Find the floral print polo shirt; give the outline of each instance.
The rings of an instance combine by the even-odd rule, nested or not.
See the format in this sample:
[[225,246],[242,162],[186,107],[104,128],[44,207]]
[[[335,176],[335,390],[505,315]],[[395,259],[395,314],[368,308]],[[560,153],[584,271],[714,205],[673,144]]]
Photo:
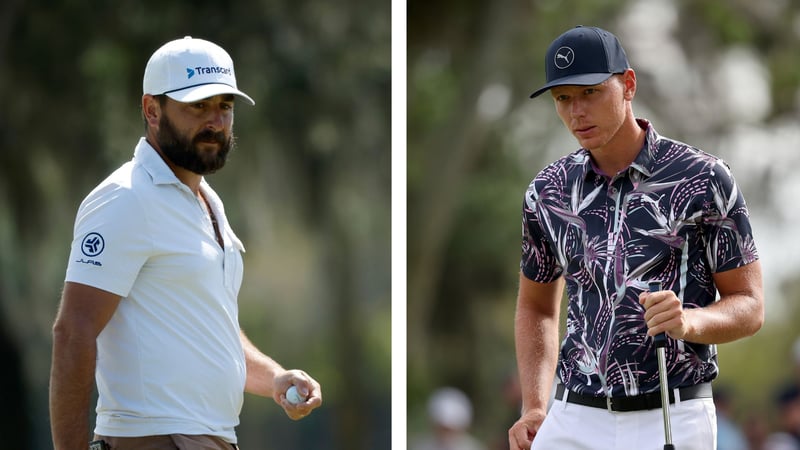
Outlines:
[[[561,345],[557,374],[568,389],[584,394],[600,396],[630,396],[659,391],[658,368],[653,338],[647,336],[644,309],[638,302],[638,294],[647,288],[649,281],[660,281],[664,289],[672,289],[688,308],[704,307],[717,299],[712,274],[744,266],[758,259],[745,201],[725,161],[691,146],[660,136],[647,120],[636,119],[646,133],[645,145],[629,168],[612,177],[598,172],[587,149],[579,149],[544,168],[528,186],[523,205],[522,273],[534,282],[547,283],[565,277],[568,297],[566,332]],[[670,388],[685,387],[712,380],[718,373],[716,346],[669,339],[666,354]]]

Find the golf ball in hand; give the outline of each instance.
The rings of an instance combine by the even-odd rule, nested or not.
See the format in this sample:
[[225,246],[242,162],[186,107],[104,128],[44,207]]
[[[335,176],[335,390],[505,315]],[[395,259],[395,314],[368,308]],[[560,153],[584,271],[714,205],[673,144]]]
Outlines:
[[307,399],[301,395],[296,386],[292,385],[287,391],[286,394],[286,398],[290,403],[294,404],[298,404],[303,402]]

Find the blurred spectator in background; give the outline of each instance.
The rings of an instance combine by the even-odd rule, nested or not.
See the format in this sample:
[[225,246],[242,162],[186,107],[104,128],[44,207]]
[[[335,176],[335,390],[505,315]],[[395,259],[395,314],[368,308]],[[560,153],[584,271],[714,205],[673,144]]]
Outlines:
[[800,389],[796,383],[792,383],[781,389],[776,398],[778,409],[778,430],[768,436],[764,446],[764,450],[800,450]]
[[751,411],[745,419],[742,427],[749,446],[749,450],[765,450],[765,442],[770,431],[768,422],[764,413],[756,411]]
[[729,389],[724,386],[718,386],[714,388],[713,397],[717,413],[717,450],[748,450],[748,444],[742,432],[737,424],[733,419],[732,412],[731,393]]
[[444,387],[433,392],[428,403],[428,414],[431,425],[431,432],[427,435],[422,437],[410,446],[410,450],[487,450],[483,444],[470,435],[468,431],[472,421],[472,404],[466,394],[456,388]]

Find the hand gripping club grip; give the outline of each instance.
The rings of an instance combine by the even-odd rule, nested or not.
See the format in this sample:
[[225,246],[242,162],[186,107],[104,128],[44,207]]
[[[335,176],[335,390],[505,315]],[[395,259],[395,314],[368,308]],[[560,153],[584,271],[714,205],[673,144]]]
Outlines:
[[[665,333],[660,333],[654,337],[655,347],[657,348],[666,346],[667,340]],[[652,281],[648,283],[650,293],[660,291],[662,290],[662,283],[659,281]]]

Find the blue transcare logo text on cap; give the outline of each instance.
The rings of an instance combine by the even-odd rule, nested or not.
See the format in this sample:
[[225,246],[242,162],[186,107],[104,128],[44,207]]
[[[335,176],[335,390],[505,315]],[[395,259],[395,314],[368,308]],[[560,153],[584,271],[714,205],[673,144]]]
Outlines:
[[554,63],[557,68],[561,69],[565,69],[571,66],[574,61],[574,51],[569,47],[564,46],[559,48],[556,52],[554,58]]
[[205,67],[200,66],[192,68],[186,68],[187,74],[187,79],[192,77],[196,74],[200,75],[217,74],[222,74],[230,76],[234,75],[233,74],[233,69],[226,67],[220,67],[216,66],[210,67]]
[[83,240],[81,244],[81,250],[83,254],[89,257],[93,257],[98,255],[103,252],[104,248],[104,239],[99,233],[93,232],[86,235]]

